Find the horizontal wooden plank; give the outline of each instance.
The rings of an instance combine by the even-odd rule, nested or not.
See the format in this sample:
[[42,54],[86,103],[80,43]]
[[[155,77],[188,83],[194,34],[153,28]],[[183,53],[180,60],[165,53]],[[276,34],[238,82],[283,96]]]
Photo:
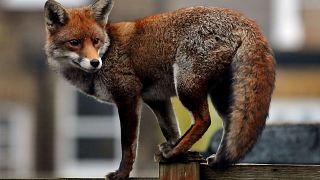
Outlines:
[[[21,178],[17,179],[7,179],[6,177],[6,180],[106,180],[103,178],[42,178],[20,179]],[[157,180],[160,178],[150,177],[131,177],[133,178],[129,178],[129,180]],[[1,177],[0,179],[2,179]]]
[[223,171],[219,170],[214,170],[205,164],[201,164],[200,171],[201,179],[210,180],[220,179],[218,180],[231,179],[260,179],[320,179],[320,165],[277,165],[271,164],[273,165],[265,164],[241,164],[233,166],[228,169]]
[[[217,179],[222,180],[226,180],[235,179],[240,180],[255,179],[259,180],[264,179],[312,179],[310,180],[316,179],[320,179],[320,165],[286,165],[264,164],[240,164],[233,166],[226,170],[219,170],[211,169],[208,165],[204,164],[200,164],[200,180],[213,180]],[[104,178],[49,178],[45,180],[104,180]],[[160,178],[151,177],[153,178],[144,177],[146,178],[133,177],[135,178],[128,178],[131,180],[157,180]],[[167,168],[171,167],[176,163],[170,164],[161,164],[168,167]],[[40,180],[44,178],[37,178],[35,179],[27,179],[30,180]],[[184,171],[185,173],[185,169],[181,169]],[[179,169],[174,169],[176,171]],[[175,173],[179,174],[179,172]]]

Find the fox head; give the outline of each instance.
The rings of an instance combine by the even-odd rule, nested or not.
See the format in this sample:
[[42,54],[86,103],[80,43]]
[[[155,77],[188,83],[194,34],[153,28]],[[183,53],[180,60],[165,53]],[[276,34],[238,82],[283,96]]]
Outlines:
[[101,55],[105,52],[111,42],[106,32],[106,26],[109,14],[113,6],[113,0],[97,0],[91,5],[81,8],[73,8],[67,9],[54,0],[48,0],[45,4],[45,22],[47,31],[46,54],[47,54],[49,63],[54,66],[63,67],[69,67],[78,68],[87,72],[96,72],[102,65]]

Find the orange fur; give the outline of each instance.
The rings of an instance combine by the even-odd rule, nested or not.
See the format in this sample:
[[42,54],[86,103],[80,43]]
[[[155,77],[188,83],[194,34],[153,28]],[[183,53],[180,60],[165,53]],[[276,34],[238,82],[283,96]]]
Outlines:
[[[208,164],[213,167],[223,168],[238,161],[253,147],[264,127],[268,112],[275,79],[275,63],[270,46],[254,21],[233,10],[211,7],[194,7],[181,9],[176,11],[147,17],[131,22],[123,22],[111,24],[106,23],[113,4],[113,0],[98,0],[88,7],[73,9],[65,9],[59,4],[53,0],[48,0],[45,9],[48,37],[46,47],[49,62],[55,62],[63,76],[82,91],[104,102],[113,102],[117,105],[121,124],[122,160],[117,171],[108,175],[108,179],[123,179],[128,177],[133,165],[137,143],[139,119],[142,100],[152,108],[167,142],[160,145],[160,150],[163,156],[169,159],[186,153],[196,141],[200,139],[210,125],[211,121],[208,108],[207,96],[209,95],[224,124],[224,134],[216,154],[208,158]],[[195,122],[186,133],[179,139],[180,133],[174,117],[170,100],[171,96],[178,96],[184,106],[191,112]],[[104,61],[102,66],[95,60],[88,62],[87,59],[96,59],[99,52]],[[101,40],[98,44],[94,43],[97,38]],[[73,43],[73,39],[78,41],[82,44]]]

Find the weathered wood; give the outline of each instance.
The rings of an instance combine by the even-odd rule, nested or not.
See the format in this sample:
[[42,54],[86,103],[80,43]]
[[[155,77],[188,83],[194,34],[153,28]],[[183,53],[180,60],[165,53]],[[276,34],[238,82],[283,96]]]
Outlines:
[[160,163],[159,168],[159,179],[162,180],[200,180],[200,164],[197,162],[191,162],[189,163],[171,163],[173,164],[165,163]]
[[129,178],[129,180],[159,180],[159,178],[153,177],[154,178],[144,177],[139,178],[141,177],[135,177],[133,178]]
[[[226,170],[221,170],[211,169],[208,165],[204,164],[200,164],[199,161],[189,162],[185,163],[177,162],[169,163],[168,160],[165,164],[160,162],[159,173],[159,178],[149,178],[147,177],[143,178],[135,177],[128,180],[194,180],[216,180],[214,179],[223,180],[229,180],[233,179],[242,180],[253,179],[257,180],[274,179],[295,179],[299,180],[301,179],[320,180],[320,165],[285,165],[263,164],[240,164],[233,166]],[[49,178],[46,180],[104,180],[104,178]],[[34,180],[39,180],[43,178],[39,178]]]
[[[31,179],[33,178],[29,179],[7,179],[7,178],[4,180],[105,180],[105,178],[39,178]],[[133,178],[129,178],[129,180],[157,180],[160,178],[155,178],[143,177],[139,178],[141,177],[131,177]],[[2,178],[0,177],[0,179],[4,179]]]
[[[279,124],[267,125],[261,135],[260,139],[253,148],[244,158],[240,163],[272,164],[303,164],[307,165],[316,164],[320,164],[320,145],[319,141],[320,133],[320,123],[295,123],[293,124]],[[211,140],[207,155],[215,153],[217,151],[222,135],[222,129],[216,132]]]
[[219,170],[214,170],[205,164],[201,164],[200,171],[201,176],[200,178],[204,180],[213,180],[217,179],[221,180],[226,179],[255,179],[320,179],[320,165],[291,165],[257,164],[241,164],[233,166],[228,169],[223,171]]
[[189,152],[181,156],[171,159],[167,159],[162,157],[161,153],[156,153],[155,156],[155,160],[159,162],[159,179],[162,180],[200,180],[200,162],[204,162],[204,158],[197,152],[193,152],[189,151]]
[[156,162],[158,162],[164,164],[180,163],[184,163],[184,164],[192,162],[204,163],[206,162],[203,156],[198,152],[192,151],[188,151],[187,153],[173,158],[168,159],[163,157],[160,152],[156,152],[154,156],[155,163]]

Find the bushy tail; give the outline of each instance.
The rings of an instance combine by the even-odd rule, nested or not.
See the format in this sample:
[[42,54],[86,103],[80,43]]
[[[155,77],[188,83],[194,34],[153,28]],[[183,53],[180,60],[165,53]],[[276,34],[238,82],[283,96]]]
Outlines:
[[227,117],[224,121],[224,133],[218,150],[215,156],[208,159],[209,165],[223,168],[228,165],[236,162],[244,156],[252,148],[263,129],[267,118],[272,94],[274,88],[275,76],[275,63],[272,52],[264,38],[262,36],[261,39],[249,40],[244,40],[238,49],[231,64],[232,72],[231,88],[232,96],[230,96],[230,105]]

